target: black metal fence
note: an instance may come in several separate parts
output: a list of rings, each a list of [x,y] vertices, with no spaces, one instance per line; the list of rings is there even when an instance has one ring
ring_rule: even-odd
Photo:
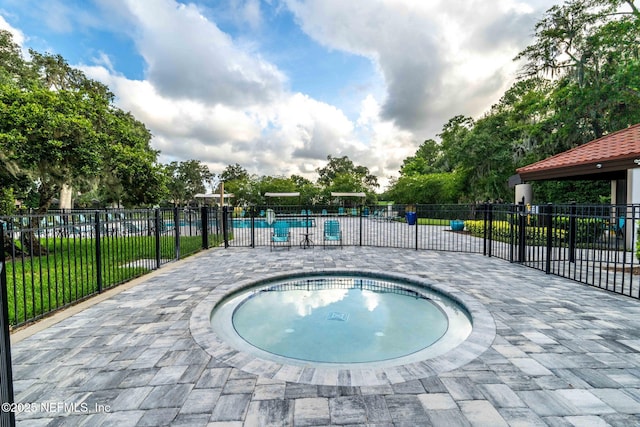
[[[162,265],[222,242],[222,231],[219,226],[219,211],[210,207],[193,210],[180,209],[84,211],[50,212],[45,215],[31,214],[1,218],[6,262],[8,317],[10,325],[17,326],[37,319],[55,311],[158,268]]]
[[[226,246],[272,246],[274,250],[317,247],[334,248],[345,246],[367,246],[476,253],[497,257],[590,285],[640,299],[639,277],[640,269],[635,253],[637,221],[640,216],[640,205],[553,205],[529,206],[522,204],[471,204],[467,205],[394,205],[373,208],[355,208],[291,206],[265,206],[229,211],[225,217],[226,228],[234,237],[226,240]],[[287,245],[272,241],[273,232],[277,223],[286,224],[289,235]],[[327,223],[337,223],[340,231],[339,240],[326,237]]]
[[[390,205],[376,208],[357,208],[289,206],[261,206],[245,210],[236,209],[227,216],[228,226],[233,234],[233,240],[227,243],[232,246],[247,246],[251,247],[271,245],[274,226],[278,223],[284,223],[288,226],[292,246],[341,246],[365,246],[473,252],[482,252],[482,242],[475,239],[470,239],[463,233],[449,233],[450,220],[462,220],[480,218],[482,214],[481,207],[470,205]],[[325,239],[325,227],[327,223],[336,221],[340,224],[341,240]],[[413,213],[421,222],[419,227],[407,226],[406,221],[407,213]],[[432,221],[423,223],[424,218]]]
[[[5,264],[4,260],[0,258],[0,330],[2,334],[2,338],[0,341],[0,396],[2,407],[0,414],[0,426],[6,427],[15,426],[15,416],[13,411],[11,411],[14,401],[10,341],[8,312],[7,295]],[[0,233],[0,247],[4,247],[4,239],[3,233]]]
[[[640,299],[637,273],[640,269],[635,253],[636,232],[640,206],[516,205],[470,204],[466,205],[393,205],[370,208],[344,208],[332,206],[258,206],[250,208],[226,208],[84,211],[50,212],[45,215],[25,215],[1,218],[4,242],[8,321],[13,327],[27,323],[202,249],[222,244],[226,247],[270,247],[275,250],[323,248],[335,250],[345,246],[366,246],[477,253],[517,262],[553,274]],[[284,226],[288,232],[285,241],[274,242],[273,233],[277,226]]]

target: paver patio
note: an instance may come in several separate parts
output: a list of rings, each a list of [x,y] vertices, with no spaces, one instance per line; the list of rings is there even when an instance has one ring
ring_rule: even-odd
[[[32,404],[29,411],[16,414],[19,426],[99,425],[130,426],[184,425],[189,426],[280,426],[284,425],[453,426],[635,426],[640,425],[640,301],[598,290],[499,259],[472,254],[363,247],[303,250],[293,247],[291,251],[241,248],[210,250],[164,268],[115,295],[12,344],[15,402]],[[495,325],[495,338],[488,349],[469,363],[431,375],[397,371],[408,379],[379,385],[313,385],[303,373],[289,372],[287,381],[270,374],[255,374],[259,367],[244,370],[211,355],[211,349],[203,349],[192,336],[192,313],[215,289],[281,272],[318,271],[337,268],[410,274],[457,289],[486,307]]]

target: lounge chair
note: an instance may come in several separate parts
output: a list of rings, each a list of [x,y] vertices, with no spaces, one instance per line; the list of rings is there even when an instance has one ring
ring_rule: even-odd
[[[338,242],[342,249],[342,232],[340,228],[340,223],[336,220],[327,220],[324,224],[324,230],[323,247],[326,247],[327,242]]]
[[[274,246],[279,245],[286,246],[288,250],[291,248],[291,237],[288,223],[284,221],[275,221],[273,231],[271,239],[271,250],[273,250]]]

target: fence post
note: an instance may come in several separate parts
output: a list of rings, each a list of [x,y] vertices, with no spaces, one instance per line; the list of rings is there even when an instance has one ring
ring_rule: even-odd
[[[251,243],[250,247],[255,249],[255,223],[256,207],[254,206],[250,208],[250,213],[251,221],[250,219],[251,229]]]
[[[577,213],[576,202],[572,201],[570,206],[569,227],[569,262],[575,263],[576,257],[576,242],[577,224],[576,217]]]
[[[486,204],[487,220],[487,233],[488,247],[488,251],[487,256],[492,258],[492,245],[493,241],[492,237],[493,223],[493,206],[490,202]]]
[[[4,230],[0,222],[0,307],[2,311],[0,318],[0,325],[2,332],[2,339],[0,343],[0,392],[2,404],[14,404],[14,397],[12,371],[12,364],[10,344],[9,319],[7,293],[7,283],[5,265],[6,260],[4,246]],[[15,416],[13,411],[8,411],[2,410],[0,413],[0,425],[5,426],[15,426]]]
[[[546,207],[545,223],[546,231],[546,256],[545,273],[550,275],[551,269],[551,258],[552,254],[553,234],[553,220],[552,222],[553,207],[551,203],[548,203]]]
[[[359,211],[359,246],[363,246],[363,216],[362,207]]]
[[[417,203],[415,206],[416,219],[415,220],[415,249],[417,252],[419,243],[418,235],[418,231],[419,227],[418,228],[419,220],[418,212],[419,210]]]
[[[155,247],[156,267],[158,270],[161,266],[161,236],[160,229],[161,231],[160,224],[161,218],[160,213],[160,209],[156,208],[154,214],[154,221],[155,225],[154,229],[155,241]]]
[[[180,259],[180,222],[179,209],[176,205],[173,210],[174,232],[174,238],[175,242],[174,251],[174,256],[176,260]]]
[[[209,239],[208,216],[208,208],[205,206],[201,206],[201,219],[202,241],[202,249],[209,249]]]
[[[488,244],[487,240],[488,234],[488,202],[486,202],[482,204],[483,214],[483,255],[487,257],[488,249]]]
[[[518,262],[522,263],[526,262],[526,206],[524,202],[525,198],[523,197],[521,202],[518,203],[518,237],[519,235],[518,244]]]
[[[102,273],[101,250],[101,236],[102,228],[100,222],[100,213],[95,211],[95,233],[96,237],[95,241],[96,247],[96,274],[97,292],[100,293],[102,292]]]
[[[223,206],[221,212],[221,219],[223,231],[223,236],[224,240],[225,248],[229,248],[229,239],[227,223],[228,219],[227,218],[228,207],[227,206]]]

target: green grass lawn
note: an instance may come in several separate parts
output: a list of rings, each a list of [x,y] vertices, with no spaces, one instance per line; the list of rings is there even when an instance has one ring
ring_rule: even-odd
[[[48,253],[42,256],[22,257],[6,261],[7,289],[7,297],[9,309],[9,321],[11,325],[18,325],[38,318],[47,313],[98,293],[98,277],[101,277],[101,289],[107,289],[147,273],[151,269],[156,267],[156,242],[154,236],[133,236],[102,237],[100,243],[100,276],[98,272],[98,261],[95,238],[77,238],[71,237],[39,240]],[[160,262],[165,263],[176,258],[176,245],[174,235],[160,236]],[[180,258],[185,257],[202,249],[202,236],[180,236]],[[211,247],[220,243],[221,236],[209,236]]]

